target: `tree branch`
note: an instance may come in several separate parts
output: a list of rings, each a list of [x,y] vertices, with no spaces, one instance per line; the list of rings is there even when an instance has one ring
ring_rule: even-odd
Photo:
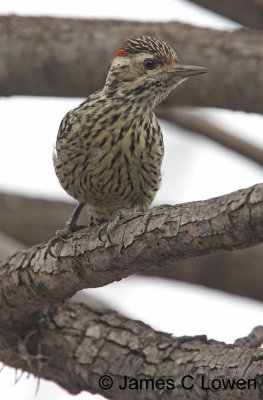
[[[175,261],[186,258],[252,246],[263,242],[263,183],[252,187],[209,200],[182,204],[175,206],[161,206],[151,209],[144,213],[134,214],[106,225],[107,236],[101,241],[98,234],[102,226],[96,226],[77,232],[65,242],[58,243],[54,251],[58,258],[54,259],[50,256],[44,259],[46,244],[39,245],[27,250],[19,252],[2,264],[0,271],[1,285],[0,289],[1,321],[3,325],[21,321],[47,304],[67,298],[82,288],[102,286],[136,273],[155,267],[174,265]]]
[[[233,20],[250,28],[255,29],[263,29],[263,4],[262,0],[204,0],[190,0],[190,1],[224,16]]]
[[[263,279],[262,261],[263,257],[263,244],[251,248],[228,252],[214,254],[177,261],[174,265],[160,268],[154,268],[143,272],[143,274],[165,278],[179,280],[202,285],[224,291],[232,294],[244,296],[263,301],[262,283]],[[22,240],[29,246],[48,240],[55,233],[58,228],[63,228],[66,221],[73,210],[74,205],[66,202],[40,199],[18,195],[4,193],[0,193],[0,223],[2,230],[21,242]],[[0,245],[0,259],[7,255],[6,248],[2,249]],[[80,218],[80,223],[84,224],[88,222],[84,219],[86,215],[84,211]],[[13,252],[21,249],[21,244],[19,247],[13,248]]]
[[[24,249],[25,247],[23,244],[1,231],[0,232],[0,259],[10,256],[16,251]]]
[[[246,348],[259,342],[261,331],[254,332],[252,340],[238,342],[241,346],[228,346],[202,337],[188,338],[174,338],[167,334],[156,332],[142,323],[130,320],[110,310],[100,310],[70,301],[58,304],[81,288],[101,286],[153,267],[173,266],[176,260],[196,256],[252,246],[263,241],[263,183],[253,187],[205,201],[172,206],[161,206],[140,214],[126,215],[104,226],[104,232],[99,226],[78,231],[64,243],[58,243],[54,250],[58,258],[44,257],[46,243],[19,252],[3,262],[0,271],[0,358],[7,364],[55,381],[74,394],[84,390],[105,395],[113,399],[174,399],[199,399],[208,398],[211,392],[213,399],[227,399],[229,391],[204,390],[200,385],[212,386],[215,379],[230,379],[233,384],[239,377],[245,380],[246,389],[231,390],[231,399],[247,398],[260,399],[263,367],[262,350]],[[212,105],[210,99],[214,98],[214,104],[229,104],[230,108],[243,107],[251,111],[263,110],[263,105],[254,101],[263,90],[263,77],[260,65],[262,58],[258,44],[254,40],[263,37],[257,33],[252,37],[246,32],[225,36],[226,44],[222,46],[223,37],[217,38],[218,32],[176,24],[142,24],[124,21],[116,22],[82,21],[36,18],[0,17],[0,24],[0,90],[5,94],[32,94],[85,95],[101,86],[98,81],[103,83],[107,67],[104,58],[110,59],[121,38],[142,33],[153,34],[170,42],[176,37],[182,49],[186,48],[184,62],[190,62],[207,59],[214,74],[205,85],[195,84],[176,100],[182,104]],[[164,384],[152,391],[130,390],[125,393],[118,387],[125,374],[130,379],[161,377]],[[114,379],[113,387],[106,392],[99,387],[99,377],[105,373]],[[215,82],[224,77],[221,68],[229,65],[228,75],[230,86],[224,78],[224,87],[215,87]],[[187,374],[192,376],[193,389],[186,391],[181,382]],[[253,89],[240,87],[243,81],[236,71],[245,71],[248,85],[252,84]],[[170,377],[175,388],[169,391],[165,384]],[[209,46],[214,37],[214,47]],[[230,88],[236,88],[234,96]],[[252,387],[246,388],[251,380]],[[171,105],[176,101],[170,98]]]
[[[256,326],[252,331],[247,337],[240,338],[235,341],[235,345],[236,345],[249,348],[256,348],[263,344],[263,326]]]
[[[53,236],[57,229],[64,227],[65,223],[68,219],[74,208],[74,203],[58,201],[52,201],[44,199],[29,198],[19,195],[10,194],[0,192],[0,225],[3,232],[28,246],[44,241],[46,241],[52,236]]]
[[[263,273],[262,265],[263,253],[263,244],[251,248],[203,256],[184,260],[180,260],[171,266],[160,268],[154,268],[142,273],[145,275],[152,276],[191,283],[205,286],[214,289],[223,291],[231,294],[248,297],[263,302],[263,293],[262,289]]]
[[[83,390],[104,395],[111,399],[127,399],[131,400],[150,399],[202,399],[209,393],[213,393],[213,399],[226,400],[231,392],[231,400],[243,398],[260,399],[263,365],[261,350],[229,345],[212,340],[208,341],[205,336],[175,338],[168,334],[157,332],[141,322],[130,320],[111,310],[98,310],[83,304],[77,304],[67,300],[65,303],[42,311],[32,326],[25,326],[15,333],[1,330],[0,343],[0,357],[6,364],[32,372],[36,375],[56,382],[70,392],[75,394]],[[235,382],[239,379],[245,379],[245,389],[212,390],[202,389],[202,382],[207,387],[212,385],[215,379]],[[124,386],[124,375],[130,382],[141,379],[160,379],[153,389],[150,380],[148,390],[145,390],[145,380],[142,389],[132,389],[120,390],[119,385]],[[111,378],[114,384],[110,390],[103,390],[99,384],[99,379],[105,375],[111,376],[108,380],[103,378],[100,383],[106,385]],[[168,378],[175,388],[169,389],[166,383]],[[193,390],[187,390],[183,385],[187,387],[193,383]],[[246,388],[250,382],[250,389]]]
[[[222,145],[227,148],[236,152],[255,162],[261,166],[263,166],[263,149],[237,137],[223,129],[204,119],[188,111],[185,111],[183,107],[178,108],[174,107],[159,107],[157,115],[161,118],[163,118],[178,125],[184,129],[195,132],[212,140]]]
[[[227,32],[201,28],[175,22],[155,23],[108,20],[84,20],[43,17],[31,17],[1,16],[0,21],[0,90],[1,96],[20,95],[69,96],[85,97],[92,92],[103,86],[110,62],[117,47],[125,38],[137,35],[146,34],[166,40],[175,48],[182,62],[208,67],[210,73],[185,84],[185,88],[168,97],[167,104],[195,105],[224,108],[263,113],[263,102],[258,100],[262,98],[263,88],[263,72],[262,68],[263,56],[261,44],[263,37],[261,32],[244,30]]]

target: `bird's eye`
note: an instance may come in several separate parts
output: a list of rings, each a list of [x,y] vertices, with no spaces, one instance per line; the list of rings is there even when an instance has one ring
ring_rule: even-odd
[[[144,64],[145,69],[149,70],[153,70],[156,66],[156,64],[155,60],[151,59],[152,58],[148,58],[143,61],[143,66]]]

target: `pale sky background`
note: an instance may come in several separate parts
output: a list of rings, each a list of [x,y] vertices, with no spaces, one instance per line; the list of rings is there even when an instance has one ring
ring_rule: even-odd
[[[231,343],[237,338],[248,334],[254,326],[262,324],[263,311],[260,303],[187,284],[165,281],[157,279],[131,277],[100,289],[87,290],[111,305],[131,318],[140,319],[156,329],[172,333],[176,336],[185,335],[206,334],[211,338]],[[65,99],[21,97],[0,98],[1,128],[0,168],[0,190],[40,197],[70,200],[60,186],[54,173],[51,157],[59,123],[65,113],[80,103],[81,99]],[[263,169],[242,157],[192,133],[188,133],[163,121],[162,125],[166,148],[163,169],[163,184],[156,198],[155,204],[166,203],[174,204],[180,202],[205,199],[262,182]],[[41,2],[10,0],[0,4],[0,14],[41,15],[51,15],[73,17],[121,18],[143,20],[175,20],[218,29],[236,29],[239,25],[183,0],[164,0],[160,1],[136,0],[129,2],[117,0],[107,0],[63,2],[47,0]],[[262,116],[224,110],[214,110],[208,109],[200,112],[209,119],[224,126],[233,133],[260,146],[263,151]],[[15,374],[13,369],[5,367],[0,374],[1,399],[31,400],[35,399],[36,379],[32,377],[26,379],[26,374],[14,385]],[[58,386],[41,380],[37,399],[64,400],[73,398]],[[93,396],[83,392],[74,399],[102,399],[101,395]],[[179,55],[183,62],[183,55]]]

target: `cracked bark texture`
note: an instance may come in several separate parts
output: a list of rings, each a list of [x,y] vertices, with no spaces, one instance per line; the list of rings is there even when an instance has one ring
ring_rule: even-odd
[[[236,341],[237,346],[207,340],[205,336],[190,338],[174,338],[167,334],[156,332],[141,322],[132,321],[110,310],[100,309],[67,301],[58,304],[81,288],[101,286],[135,273],[144,271],[154,266],[159,268],[174,267],[177,260],[252,246],[263,241],[263,185],[256,186],[203,202],[157,207],[145,213],[123,218],[108,225],[110,235],[100,240],[98,236],[98,228],[86,229],[72,236],[65,244],[61,243],[56,246],[57,261],[51,258],[42,259],[47,244],[40,244],[31,249],[22,251],[2,262],[0,273],[0,359],[7,364],[55,381],[73,394],[85,390],[102,394],[112,399],[229,399],[262,399],[263,361],[262,350],[251,348],[259,345],[262,334],[262,326],[249,337]],[[261,33],[248,31],[226,32],[198,28],[178,23],[141,23],[126,21],[92,21],[51,18],[30,18],[8,16],[0,18],[0,91],[2,95],[26,94],[35,95],[85,96],[103,85],[110,60],[122,39],[139,34],[149,34],[168,41],[176,48],[182,62],[209,66],[210,74],[206,80],[201,77],[177,96],[169,99],[170,104],[214,106],[262,113],[263,107],[261,92],[263,87]],[[124,375],[132,378],[174,378],[175,390],[131,390],[125,393],[117,387]],[[249,390],[214,391],[200,389],[200,379],[204,374],[207,386],[215,379],[255,379],[257,386]],[[98,379],[103,374],[110,374],[114,380],[113,388],[107,391],[99,388]],[[190,373],[194,378],[192,391],[182,389],[182,378]]]
[[[263,109],[262,93],[263,89],[263,51],[261,46],[263,35],[260,31],[241,30],[229,32],[200,28],[176,22],[160,23],[153,23],[129,21],[68,19],[45,17],[0,16],[0,94],[5,96],[16,95],[68,96],[85,97],[104,85],[107,72],[116,49],[122,41],[128,37],[144,34],[151,35],[167,41],[175,48],[182,63],[199,65],[208,67],[210,73],[203,77],[198,77],[189,85],[186,81],[184,89],[170,96],[166,104],[194,105],[224,108],[262,113]]]
[[[184,281],[205,286],[234,294],[249,297],[263,302],[262,282],[263,278],[262,262],[263,256],[263,243],[256,246],[231,252],[219,253],[176,261],[172,266],[159,268],[155,268],[142,272],[144,275],[155,276],[168,279]],[[5,193],[0,193],[0,225],[3,232],[1,237],[0,246],[0,259],[6,257],[23,248],[48,240],[58,228],[63,228],[68,217],[72,212],[74,207],[73,203],[40,199]],[[86,224],[85,219],[86,215],[84,211],[80,218],[80,224]],[[12,238],[17,238],[15,242]]]
[[[34,321],[34,326],[25,326],[15,334],[6,332],[0,336],[0,358],[9,365],[29,371],[39,376],[53,380],[70,392],[76,394],[83,390],[101,394],[110,399],[148,400],[163,399],[205,399],[209,400],[220,399],[243,399],[260,400],[262,395],[263,372],[263,357],[261,349],[251,349],[244,346],[226,345],[221,342],[210,340],[203,336],[177,338],[165,333],[157,332],[141,322],[130,320],[111,310],[98,310],[88,306],[67,301],[62,304],[42,311]],[[154,390],[148,389],[134,390],[120,390],[119,385],[123,386],[125,374],[130,379],[172,379],[174,384],[173,391],[161,386]],[[255,384],[248,389],[208,390],[200,388],[202,377],[205,376],[205,386],[211,386],[213,379],[255,379]],[[99,385],[99,378],[108,374],[113,380],[113,387],[104,391]],[[194,384],[190,391],[182,387],[182,379],[189,374],[194,379],[184,381],[185,385]]]
[[[235,344],[241,346],[249,348],[256,348],[262,345],[263,343],[263,326],[256,326],[248,336],[235,340]]]
[[[47,243],[19,252],[2,262],[0,273],[0,300],[1,312],[0,319],[3,326],[23,321],[44,306],[65,299],[81,289],[102,286],[136,273],[155,267],[172,266],[178,260],[201,255],[253,246],[263,241],[263,183],[245,189],[212,199],[173,206],[161,206],[114,221],[104,225],[105,237],[100,239],[98,233],[102,231],[100,226],[83,229],[70,237],[67,241],[58,243],[54,249],[57,259],[50,256],[44,259]]]

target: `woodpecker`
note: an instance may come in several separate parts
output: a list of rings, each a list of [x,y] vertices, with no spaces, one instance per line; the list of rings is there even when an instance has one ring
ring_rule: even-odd
[[[92,94],[77,107],[67,113],[60,124],[53,161],[56,174],[61,185],[69,195],[78,201],[78,205],[67,224],[65,229],[57,232],[57,236],[49,244],[49,251],[56,241],[79,229],[76,224],[78,216],[84,205],[88,209],[88,225],[98,224],[109,221],[117,210],[124,208],[131,208],[135,211],[145,211],[151,204],[159,188],[161,180],[161,166],[164,150],[162,132],[153,110],[157,104],[167,97],[174,88],[188,78],[206,72],[206,68],[179,64],[178,58],[174,50],[164,42],[148,36],[141,36],[127,40],[119,47],[113,59],[104,87]]]

